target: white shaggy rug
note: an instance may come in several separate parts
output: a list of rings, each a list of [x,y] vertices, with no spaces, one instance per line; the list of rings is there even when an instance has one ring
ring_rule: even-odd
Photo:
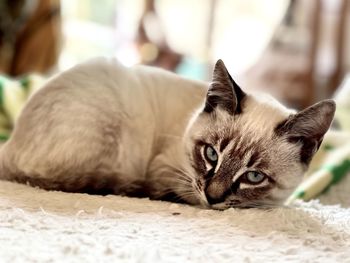
[[[93,196],[82,194],[71,194],[59,192],[49,192],[24,185],[0,181],[0,262],[217,262],[350,262],[350,207],[350,175],[342,184],[333,188],[324,198],[334,203],[341,189],[347,189],[340,194],[342,205],[324,205],[317,201],[307,202],[297,202],[293,208],[284,208],[269,210],[247,209],[243,210],[233,209],[222,211],[203,210],[184,205],[115,196]]]

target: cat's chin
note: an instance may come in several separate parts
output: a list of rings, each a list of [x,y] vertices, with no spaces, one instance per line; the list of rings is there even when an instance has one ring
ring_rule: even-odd
[[[186,203],[191,205],[203,207],[203,208],[206,207],[207,207],[207,205],[200,201],[200,199],[196,196],[188,196],[190,197],[183,198]]]
[[[205,208],[209,208],[215,210],[225,210],[231,208],[250,209],[248,208],[268,209],[279,208],[285,206],[283,201],[281,201],[279,202],[273,203],[269,202],[263,203],[265,202],[234,202],[236,203],[230,202],[223,202],[215,204],[205,207]]]
[[[193,193],[195,194],[191,195],[179,197],[182,196],[179,194],[177,198],[177,200],[182,200],[182,203],[184,203],[195,206],[200,208],[207,209],[211,209],[211,207],[208,203],[207,200],[198,194]]]
[[[210,209],[222,211],[225,210],[232,208],[246,209],[251,208],[258,208],[260,207],[255,207],[247,205],[232,205],[225,203],[217,203],[219,204],[214,204],[209,207]],[[262,206],[261,208],[263,208]]]

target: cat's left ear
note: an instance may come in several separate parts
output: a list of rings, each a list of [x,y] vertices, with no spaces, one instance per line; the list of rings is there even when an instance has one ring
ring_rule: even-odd
[[[209,113],[214,111],[216,107],[220,107],[222,109],[227,111],[230,115],[238,114],[242,112],[242,101],[245,96],[246,95],[232,78],[227,70],[223,61],[219,59],[216,63],[214,69],[212,82],[209,87],[206,99],[206,103],[203,111]]]
[[[318,149],[323,139],[324,134],[328,131],[334,116],[336,105],[333,100],[324,100],[309,107],[301,111],[294,115],[292,115],[286,120],[278,125],[275,130],[277,135],[283,136],[287,136],[288,140],[293,143],[301,143],[302,146],[301,151],[301,162],[308,164]]]

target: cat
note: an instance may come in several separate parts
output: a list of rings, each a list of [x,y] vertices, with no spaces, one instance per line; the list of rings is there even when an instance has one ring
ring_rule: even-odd
[[[0,150],[0,178],[24,183],[50,190],[138,196],[182,202],[206,208],[225,209],[232,207],[273,207],[280,206],[301,181],[302,177],[319,146],[332,121],[336,104],[331,100],[325,100],[298,112],[288,109],[271,97],[263,94],[255,95],[244,92],[231,77],[222,60],[218,60],[215,65],[211,84],[187,79],[163,70],[140,65],[129,68],[122,66],[116,59],[98,58],[78,65],[53,78],[29,99],[16,123],[11,137]]]

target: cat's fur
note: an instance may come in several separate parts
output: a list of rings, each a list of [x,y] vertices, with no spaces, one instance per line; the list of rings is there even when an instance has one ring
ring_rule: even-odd
[[[181,200],[191,204],[220,209],[235,207],[275,206],[281,204],[299,183],[313,155],[317,150],[332,120],[335,109],[335,103],[328,99],[298,113],[287,109],[269,96],[247,94],[233,81],[221,59],[216,63],[211,84],[188,80],[163,70],[142,66],[126,68],[114,60],[96,59],[77,66],[55,77],[30,99],[21,114],[10,139],[0,150],[0,178],[26,183],[48,189],[75,192],[93,192],[122,194],[136,196],[148,196],[154,199]],[[265,180],[256,185],[247,180],[247,171],[256,171],[264,175]],[[217,162],[208,161],[206,150],[216,150]]]

